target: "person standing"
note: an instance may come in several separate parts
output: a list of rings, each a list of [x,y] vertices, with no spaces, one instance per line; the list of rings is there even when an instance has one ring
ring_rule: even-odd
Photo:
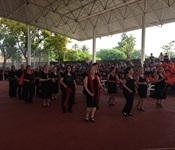
[[[59,84],[58,86],[59,82],[58,84],[59,80],[59,77],[58,72],[56,67],[53,67],[51,71],[50,77],[51,75],[51,82],[52,80],[51,85],[52,99],[53,100],[57,100],[57,98],[59,90]]]
[[[126,103],[122,111],[122,114],[125,116],[133,116],[132,112],[131,112],[133,105],[134,98],[135,88],[135,80],[133,76],[133,74],[134,72],[132,67],[127,67],[126,70],[126,75],[124,79],[122,80],[123,92],[124,96],[126,100]]]
[[[11,66],[11,71],[9,71],[9,77],[8,75],[9,83],[9,96],[12,97],[17,97],[17,82],[16,73],[16,69],[14,65]]]
[[[138,101],[137,108],[139,110],[144,111],[144,106],[147,95],[148,82],[147,78],[145,78],[144,74],[144,70],[141,66],[138,71],[139,75],[137,77],[136,82],[138,86],[138,93],[140,97],[140,100]]]
[[[72,107],[74,99],[75,93],[75,92],[77,85],[75,80],[75,76],[72,73],[72,69],[70,65],[67,65],[64,74],[62,74],[60,81],[62,93],[62,112],[65,113],[66,113],[66,108],[68,105],[68,112],[72,113],[70,112],[72,112]]]
[[[38,98],[40,94],[40,81],[39,83],[40,73],[39,68],[36,68],[34,72],[35,76],[35,93],[37,96]]]
[[[159,107],[162,108],[163,108],[162,102],[165,98],[166,100],[166,79],[163,74],[164,74],[164,70],[161,66],[159,69],[158,67],[157,74],[155,76],[156,80],[155,85],[155,93],[157,101],[156,105],[159,109]]]
[[[116,68],[114,67],[112,67],[109,74],[108,74],[107,78],[108,92],[110,94],[108,103],[110,107],[111,106],[112,106],[116,105],[114,103],[117,92],[117,84],[119,80],[118,76],[116,74]]]
[[[96,69],[95,66],[91,66],[89,69],[89,71],[87,75],[85,76],[84,81],[84,93],[86,97],[86,105],[87,103],[86,114],[85,121],[89,121],[89,120],[93,122],[95,122],[95,118],[94,120],[96,110],[98,105],[98,102],[100,94],[100,88],[103,88],[104,89],[101,84],[100,82],[100,78],[99,77],[96,73]]]
[[[41,94],[40,96],[43,100],[43,107],[50,107],[51,91],[51,80],[49,72],[49,68],[48,65],[45,65],[43,70],[40,74],[40,78],[39,80],[41,84]]]
[[[23,85],[21,85],[19,84],[19,80],[24,72],[25,71],[24,66],[25,65],[21,64],[21,68],[20,69],[16,71],[16,77],[18,81],[18,85],[17,89],[18,97],[20,100],[24,99],[24,92]]]
[[[33,94],[34,80],[34,74],[31,69],[31,67],[29,64],[26,68],[26,71],[24,73],[24,80],[23,84],[24,94],[24,99],[26,103],[26,104],[34,102],[32,100]]]

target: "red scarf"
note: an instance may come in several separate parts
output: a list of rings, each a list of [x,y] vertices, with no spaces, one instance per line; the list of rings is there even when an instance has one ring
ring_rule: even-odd
[[[96,90],[94,87],[93,81],[90,74],[88,76],[88,80],[90,91],[94,94],[96,95],[94,96],[96,100],[99,100],[99,95],[100,97],[99,91],[100,87],[99,89],[99,83],[98,83],[97,88]],[[97,80],[97,83],[98,81],[97,75],[95,75],[95,79],[94,80]]]
[[[23,85],[24,81],[24,73],[23,73],[19,80],[19,85]]]
[[[72,91],[68,86],[66,89],[65,87],[66,93],[66,98],[64,104],[65,108],[67,106],[70,95],[72,92]]]

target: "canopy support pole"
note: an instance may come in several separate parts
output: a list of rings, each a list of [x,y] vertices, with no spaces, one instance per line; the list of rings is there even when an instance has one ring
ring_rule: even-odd
[[[28,57],[27,55],[28,59],[28,63],[27,61],[28,64],[26,64],[31,66],[31,36],[30,29],[30,25],[27,25],[28,37]]]
[[[93,47],[92,45],[93,51],[93,63],[96,62],[96,38],[95,29],[94,27],[93,34]]]
[[[143,66],[145,59],[145,45],[146,31],[146,22],[145,13],[142,17],[142,37],[141,50],[141,65]]]

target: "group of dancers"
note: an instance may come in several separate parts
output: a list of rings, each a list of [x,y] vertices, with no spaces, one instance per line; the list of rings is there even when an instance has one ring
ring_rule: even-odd
[[[41,71],[37,72],[33,71],[29,64],[25,69],[22,64],[20,69],[16,71],[15,66],[12,66],[11,70],[9,73],[9,97],[16,97],[18,92],[19,99],[24,99],[26,104],[33,102],[33,96],[35,92],[40,95],[43,100],[43,107],[46,108],[50,107],[50,99],[57,99],[57,94],[60,87],[62,95],[62,113],[72,112],[72,107],[75,102],[75,96],[77,85],[76,80],[76,76],[72,69],[72,65],[67,65],[64,71],[58,73],[58,71],[56,67],[51,68],[50,70],[48,65],[45,65]],[[122,111],[123,116],[133,116],[132,110],[134,98],[136,91],[136,89],[138,93],[140,98],[137,105],[137,109],[141,111],[145,111],[144,107],[147,96],[147,89],[150,82],[148,78],[144,74],[144,68],[140,67],[137,71],[137,76],[133,67],[127,67],[125,70],[125,75],[119,78],[116,67],[111,67],[109,72],[107,76],[107,87],[109,96],[109,100],[108,102],[110,106],[114,106],[116,97],[118,84],[121,84],[123,88],[123,94],[125,98],[126,103]],[[105,90],[105,86],[102,86],[100,78],[98,74],[98,63],[95,63],[89,66],[88,66],[83,78],[83,92],[85,96],[87,109],[86,110],[85,121],[95,122],[95,114],[98,107],[100,96],[100,89]],[[155,76],[155,82],[154,80],[156,97],[157,101],[156,106],[163,109],[162,100],[166,99],[166,79],[164,76],[164,69],[161,67],[159,67]],[[34,90],[36,86],[36,90]]]

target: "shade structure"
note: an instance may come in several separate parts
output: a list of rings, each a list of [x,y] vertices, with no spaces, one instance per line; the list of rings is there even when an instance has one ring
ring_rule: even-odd
[[[0,0],[0,16],[6,18],[12,19],[31,25],[35,26],[55,32],[60,34],[65,35],[71,38],[79,40],[87,40],[93,38],[93,31],[95,27],[96,33],[96,37],[100,37],[129,31],[142,28],[142,17],[145,13],[146,27],[161,25],[171,22],[175,21],[175,0],[146,0],[145,3],[144,0]]]

